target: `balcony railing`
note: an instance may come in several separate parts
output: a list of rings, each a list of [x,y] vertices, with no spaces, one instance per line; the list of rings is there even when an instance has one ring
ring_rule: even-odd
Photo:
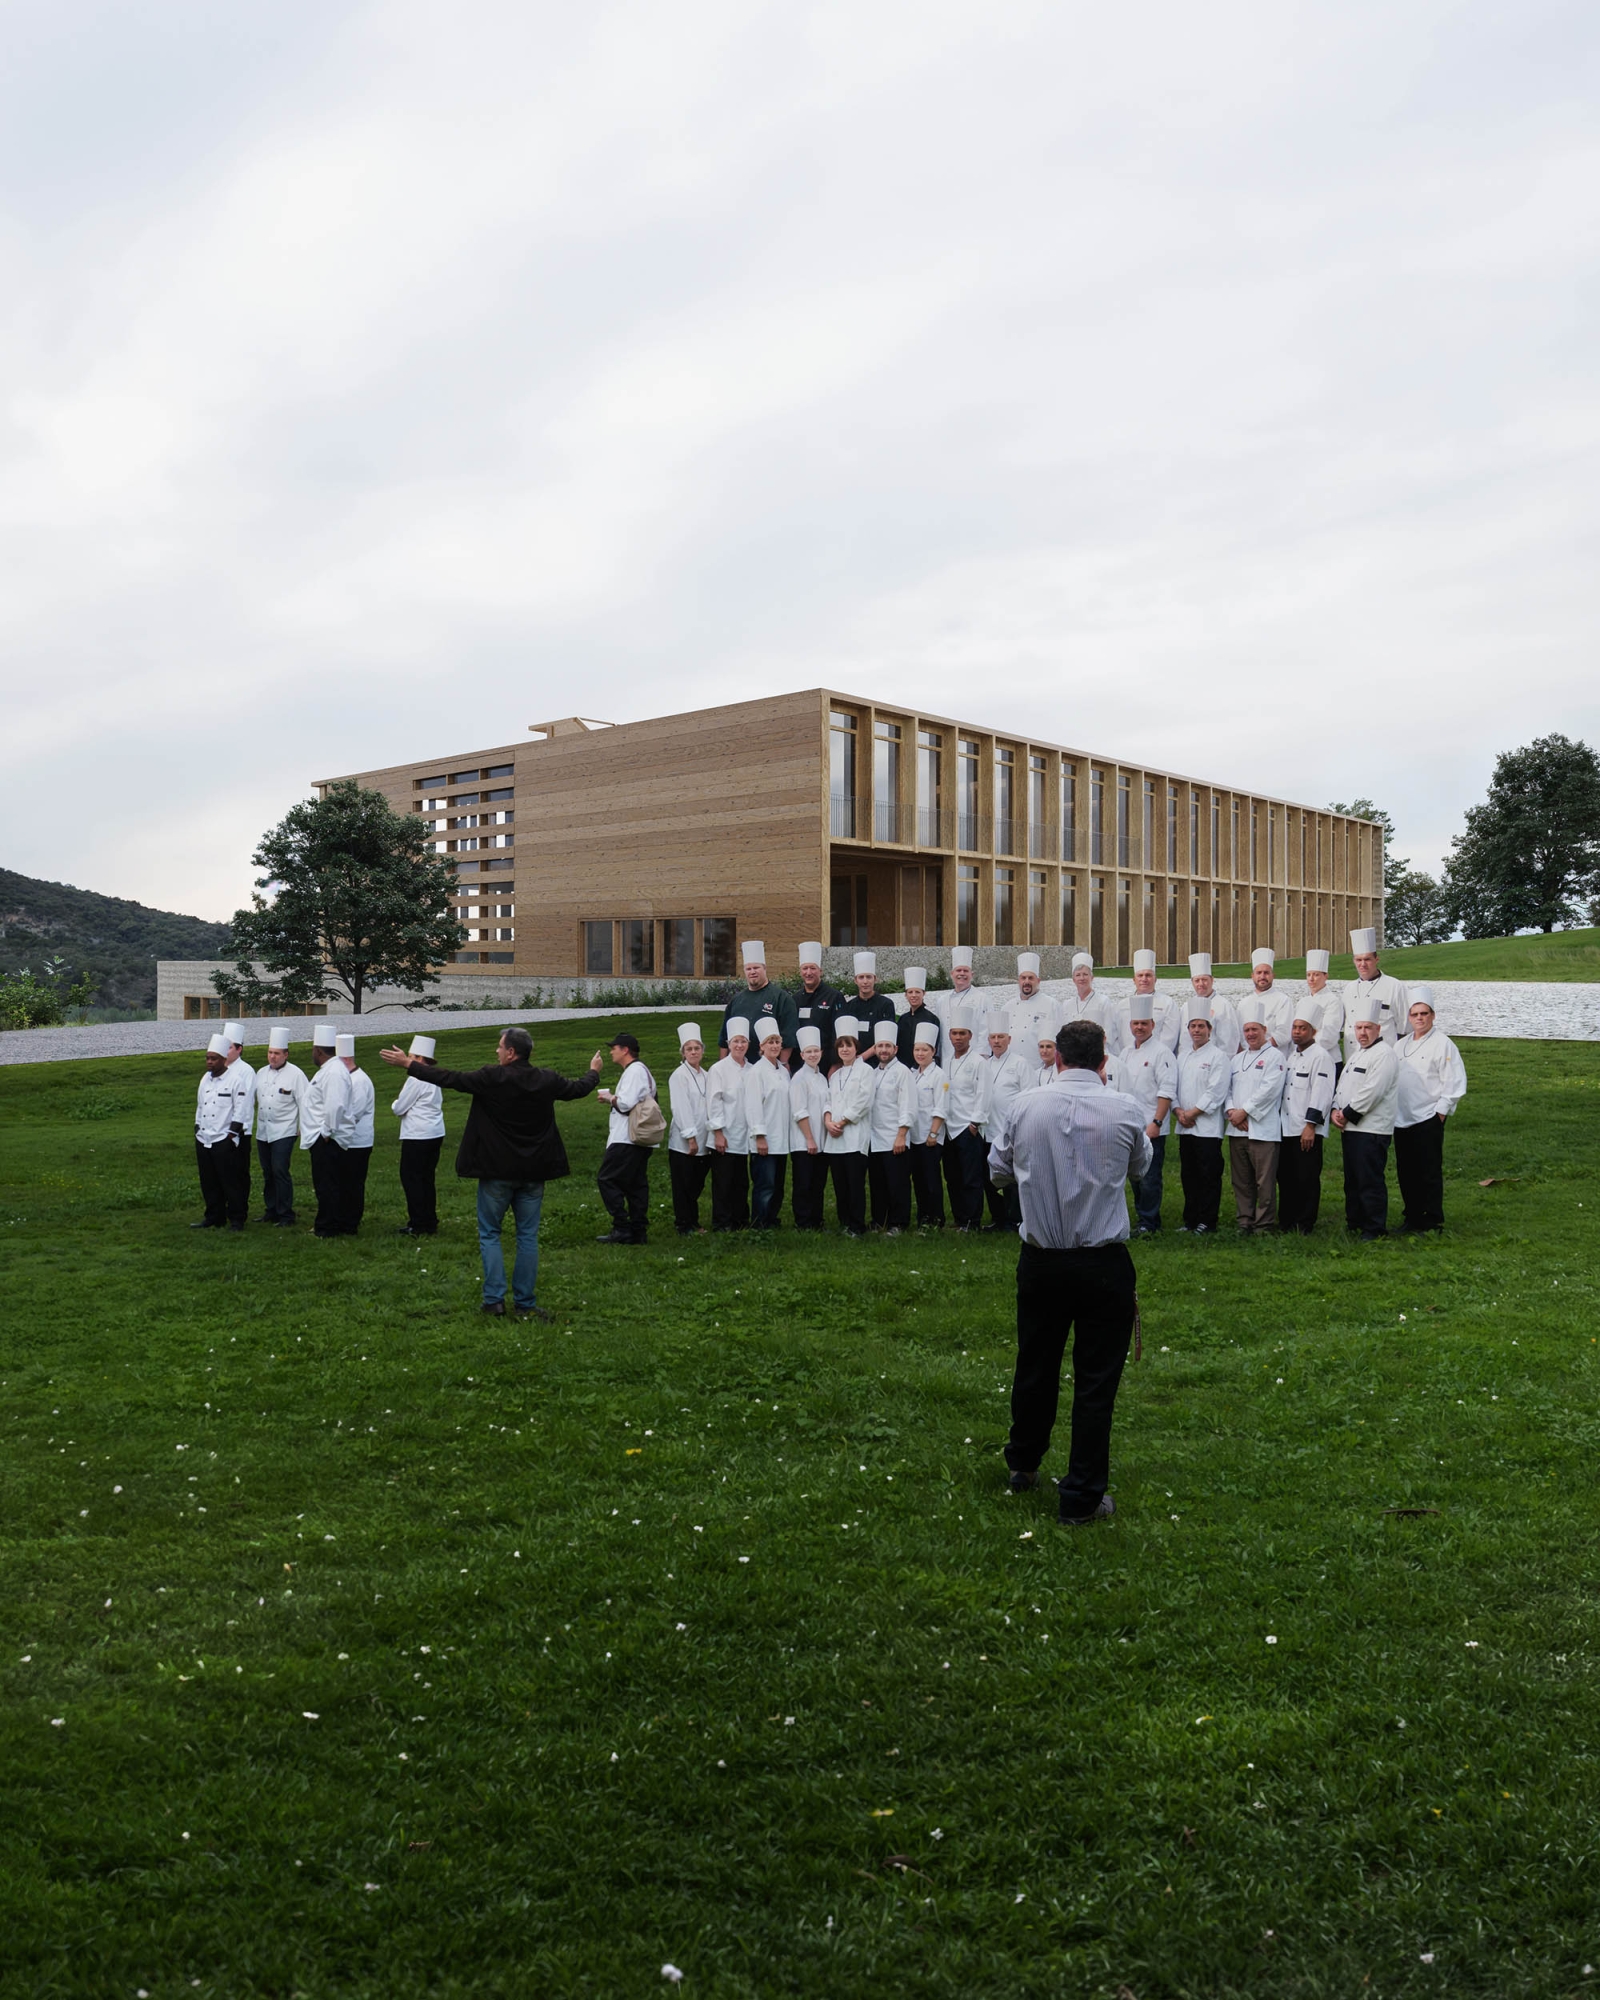
[[[1025,852],[1027,826],[1025,820],[997,818],[994,822],[995,836],[995,853],[1005,855],[1020,855]]]
[[[1077,846],[1074,825],[1064,825],[1061,831],[1061,860],[1065,863],[1075,863],[1077,859]]]
[[[868,800],[854,796],[834,794],[830,798],[830,835],[835,838],[850,839],[865,838],[869,819]]]
[[[973,813],[962,813],[958,815],[957,834],[957,843],[960,851],[975,852],[987,850],[989,837],[987,816]]]
[[[894,800],[878,800],[874,802],[872,821],[874,841],[895,844],[911,844],[912,835],[913,809]]]
[[[954,844],[954,813],[947,809],[919,807],[916,813],[917,845],[922,848],[951,848]]]
[[[1029,858],[1037,860],[1051,860],[1055,855],[1058,836],[1058,830],[1053,823],[1034,821],[1029,826]]]

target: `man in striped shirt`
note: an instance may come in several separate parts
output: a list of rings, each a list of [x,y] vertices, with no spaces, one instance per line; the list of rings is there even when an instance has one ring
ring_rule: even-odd
[[[1051,1088],[1022,1094],[990,1151],[992,1179],[1016,1184],[1022,1216],[1017,1286],[1018,1347],[1006,1457],[1014,1493],[1035,1488],[1056,1417],[1066,1339],[1073,1334],[1073,1397],[1068,1472],[1058,1484],[1060,1522],[1078,1527],[1115,1513],[1107,1488],[1112,1414],[1136,1315],[1135,1271],[1127,1246],[1129,1226],[1124,1184],[1141,1178],[1151,1165],[1152,1149],[1140,1108],[1132,1099],[1106,1087],[1105,1033],[1097,1022],[1082,1019],[1063,1026],[1056,1039],[1063,1070]]]

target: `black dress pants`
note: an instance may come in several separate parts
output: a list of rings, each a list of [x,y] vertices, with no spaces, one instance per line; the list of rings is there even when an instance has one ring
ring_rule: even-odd
[[[920,1227],[945,1227],[945,1212],[941,1157],[945,1146],[912,1143],[909,1155],[912,1179],[916,1200],[916,1220]]]
[[[840,1225],[849,1234],[858,1236],[864,1234],[866,1226],[865,1194],[868,1156],[858,1152],[832,1154],[828,1156],[836,1209]]]
[[[1311,1234],[1318,1220],[1324,1147],[1324,1136],[1318,1131],[1309,1150],[1303,1149],[1298,1136],[1285,1137],[1281,1143],[1277,1184],[1278,1220],[1281,1231]]]
[[[1183,1228],[1191,1230],[1202,1228],[1213,1232],[1217,1229],[1223,1180],[1223,1140],[1180,1131],[1178,1151],[1183,1202]]]
[[[212,1227],[223,1227],[230,1219],[230,1186],[223,1156],[232,1142],[224,1141],[214,1146],[206,1146],[197,1139],[195,1143],[197,1169],[204,1209],[204,1221]]]
[[[345,1185],[342,1233],[356,1235],[364,1216],[365,1195],[372,1148],[347,1148],[343,1154]]]
[[[1113,1243],[1085,1250],[1043,1250],[1023,1243],[1017,1271],[1018,1350],[1011,1400],[1011,1429],[1004,1455],[1013,1471],[1036,1472],[1047,1451],[1058,1410],[1061,1368],[1069,1333],[1073,1340],[1073,1392],[1068,1470],[1060,1485],[1060,1516],[1074,1519],[1093,1513],[1107,1490],[1113,1409],[1130,1342],[1136,1307],[1136,1270],[1125,1243]]]
[[[710,1155],[702,1151],[692,1154],[668,1151],[669,1176],[676,1229],[681,1234],[696,1233],[699,1229],[699,1201],[710,1170]]]
[[[964,1129],[953,1136],[948,1136],[943,1147],[943,1166],[953,1222],[957,1228],[976,1228],[982,1221],[986,1172],[987,1148],[978,1133]]]
[[[987,1177],[988,1143],[979,1141],[984,1146],[985,1164],[985,1193],[992,1225],[997,1229],[1013,1231],[1021,1227],[1020,1197],[1015,1182],[998,1184]]]
[[[598,1191],[616,1229],[638,1244],[646,1241],[648,1222],[648,1168],[652,1148],[627,1142],[607,1145],[597,1177]]]
[[[344,1233],[346,1173],[345,1155],[332,1138],[324,1136],[314,1141],[309,1151],[316,1210],[314,1220],[314,1233],[320,1237],[333,1237]]]
[[[910,1226],[911,1170],[909,1152],[878,1151],[874,1148],[867,1157],[872,1227],[904,1230]]]
[[[292,1223],[295,1219],[292,1180],[292,1159],[298,1140],[292,1135],[274,1140],[257,1139],[256,1148],[262,1176],[263,1200],[263,1219],[270,1223]]]
[[[408,1225],[417,1234],[436,1234],[438,1223],[436,1197],[436,1169],[444,1140],[442,1136],[428,1139],[401,1139],[399,1177],[407,1207]]]
[[[711,1228],[714,1232],[737,1231],[748,1227],[750,1218],[749,1199],[748,1156],[742,1153],[712,1151],[710,1175],[712,1190]]]
[[[213,1148],[226,1188],[228,1223],[243,1225],[248,1217],[251,1183],[251,1141],[243,1136],[223,1142],[220,1146]]]
[[[820,1231],[824,1225],[824,1199],[828,1181],[828,1166],[826,1157],[820,1150],[814,1154],[801,1149],[790,1154],[793,1218],[797,1230]]]
[[[1414,1125],[1396,1127],[1394,1135],[1395,1166],[1404,1213],[1403,1227],[1410,1232],[1444,1229],[1442,1153],[1445,1123],[1435,1115]]]
[[[1369,1238],[1386,1234],[1388,1202],[1386,1167],[1390,1144],[1390,1134],[1365,1134],[1346,1128],[1342,1136],[1342,1148],[1346,1227]]]

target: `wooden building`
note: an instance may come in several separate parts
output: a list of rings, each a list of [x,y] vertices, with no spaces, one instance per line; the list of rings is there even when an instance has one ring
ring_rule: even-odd
[[[571,718],[530,727],[530,740],[352,775],[426,823],[437,852],[455,862],[468,941],[457,966],[524,976],[708,977],[736,972],[740,939],[764,938],[773,971],[793,970],[800,939],[843,945],[1083,945],[1099,963],[1126,965],[1141,945],[1173,965],[1198,948],[1235,962],[1261,943],[1293,956],[1314,944],[1344,950],[1350,927],[1382,923],[1382,834],[1376,824],[1083,751],[821,689],[620,725]]]

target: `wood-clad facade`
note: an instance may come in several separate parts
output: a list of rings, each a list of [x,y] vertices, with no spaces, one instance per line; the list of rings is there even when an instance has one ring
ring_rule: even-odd
[[[456,863],[469,946],[446,973],[692,978],[735,972],[739,939],[763,937],[774,971],[792,970],[801,938],[836,944],[1085,946],[1101,964],[1126,964],[1141,945],[1172,965],[1197,948],[1234,962],[1262,943],[1294,956],[1311,944],[1342,948],[1351,926],[1382,923],[1382,831],[1370,822],[828,690],[814,690],[622,725],[534,724],[534,740],[352,775],[404,813],[424,816],[437,851]]]

